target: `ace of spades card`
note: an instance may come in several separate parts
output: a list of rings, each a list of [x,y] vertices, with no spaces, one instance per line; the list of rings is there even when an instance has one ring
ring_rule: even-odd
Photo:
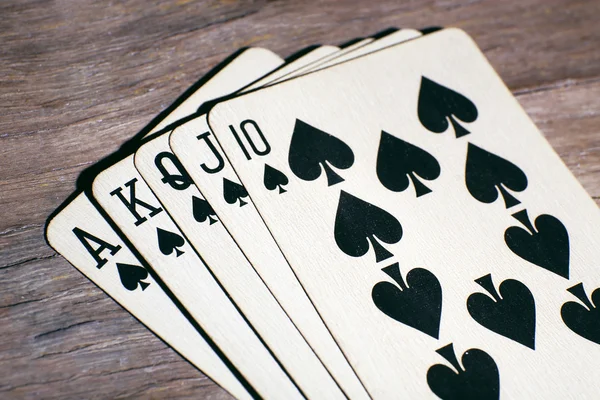
[[[598,327],[597,295],[600,284],[596,265],[600,250],[596,243],[600,218],[596,206],[540,134],[470,38],[458,29],[447,29],[334,67],[219,103],[209,113],[208,122],[249,196],[317,309],[372,397],[388,398],[407,393],[411,398],[438,396],[444,398],[565,398],[575,395],[593,397],[598,396],[600,341],[594,327]],[[269,167],[286,176],[285,191],[269,190],[263,179]],[[234,133],[249,120],[259,128],[242,138]]]
[[[143,263],[124,242],[97,205],[91,203],[91,193],[82,193],[65,203],[48,222],[46,233],[48,243],[74,266],[177,351],[237,398],[249,398],[253,392],[248,384],[248,379],[238,373],[234,374],[220,357],[229,351],[222,343],[219,350],[205,333],[195,331],[201,328],[190,323],[167,294],[145,268]],[[242,51],[198,82],[200,86],[153,128],[152,133],[195,111],[204,102],[228,93],[257,79],[281,65],[284,60],[264,48],[249,48]],[[162,239],[158,245],[167,253],[181,256],[181,237],[169,231],[157,231]],[[235,335],[240,336],[240,329],[234,329]],[[273,378],[266,383],[272,387]],[[256,360],[251,367],[256,370]],[[253,386],[263,386],[253,381]],[[244,321],[240,321],[243,331]]]
[[[252,398],[214,349],[179,310],[168,295],[146,270],[141,262],[97,210],[85,194],[81,193],[50,221],[47,230],[47,236],[50,244],[85,275],[167,343],[184,356],[194,365],[203,371],[237,398],[246,399]],[[83,247],[87,251],[75,251]],[[74,227],[72,221],[77,221]]]
[[[122,226],[130,218],[126,236],[136,232],[132,243],[153,269],[159,269],[167,274],[166,285],[203,329],[208,340],[216,344],[221,352],[230,358],[229,365],[234,365],[242,382],[261,396],[269,396],[273,393],[282,394],[294,398],[302,396],[297,388],[263,344],[206,268],[201,260],[167,216],[164,209],[153,196],[135,169],[132,155],[99,174],[104,176],[114,173],[120,178],[132,171],[133,179],[125,178],[124,186],[107,193],[100,190],[104,205],[109,205],[108,215],[117,218],[117,226]],[[227,93],[228,88],[243,86],[282,64],[282,60],[273,53],[262,49],[247,49],[230,63],[232,68],[221,69],[168,116],[173,118],[187,110],[196,110],[201,102]],[[114,266],[121,278],[119,285],[130,292],[135,280],[139,279],[137,293],[154,293],[152,281],[145,278],[134,261]],[[68,206],[70,211],[65,217],[67,222],[47,236],[69,235],[69,223],[79,225],[78,218],[90,219],[89,210],[83,210],[84,203],[78,202]],[[89,253],[96,253],[97,249],[86,250],[81,246],[63,246],[61,250],[78,268],[87,271],[91,268],[81,260],[90,258]],[[192,341],[187,340],[182,332],[163,331],[161,337],[174,345],[184,341],[179,348],[187,358],[197,352]],[[219,366],[207,357],[196,364],[220,382],[229,377],[217,375]],[[248,397],[234,377],[234,382],[223,387],[243,397]],[[122,299],[133,311],[144,298],[131,296]],[[120,215],[107,199],[118,200],[115,204],[131,211],[128,216]],[[108,176],[107,181],[111,185],[118,180]],[[103,268],[104,274],[109,274],[113,268]],[[116,283],[110,283],[107,287],[113,291]],[[184,283],[173,286],[174,279]],[[184,286],[196,288],[186,292]],[[155,220],[162,220],[157,225],[151,226]],[[160,311],[161,307],[155,307],[154,313]],[[117,255],[123,255],[123,247]],[[102,185],[96,180],[94,186]],[[173,268],[175,264],[182,268]],[[141,315],[137,310],[136,316]]]

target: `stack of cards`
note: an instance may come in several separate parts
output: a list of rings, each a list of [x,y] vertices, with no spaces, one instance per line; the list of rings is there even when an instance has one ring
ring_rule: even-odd
[[[597,207],[535,127],[469,36],[458,29],[397,29],[341,47],[314,47],[288,63],[266,49],[252,48],[241,51],[153,127],[132,151],[118,154],[110,165],[95,175],[88,188],[71,199],[53,215],[46,229],[51,246],[156,334],[236,398],[299,399],[439,398],[446,399],[550,398],[597,398],[600,394],[600,276],[598,270],[600,219]]]

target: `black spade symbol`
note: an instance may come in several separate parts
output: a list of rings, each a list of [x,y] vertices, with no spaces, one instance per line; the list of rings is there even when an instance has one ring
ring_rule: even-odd
[[[143,268],[139,266],[128,264],[121,263],[117,263],[116,265],[122,285],[128,290],[132,291],[136,290],[139,285],[143,292],[150,284],[142,281],[148,278],[148,272]]]
[[[505,232],[505,241],[510,250],[518,256],[530,262],[567,279],[569,278],[569,259],[570,255],[569,236],[567,231],[563,224],[556,218],[550,215],[542,214],[535,219],[535,230],[530,221],[526,210],[522,210],[512,215],[513,217],[520,221],[527,229],[515,226],[509,227]]]
[[[382,130],[377,158],[376,171],[379,179],[383,186],[392,191],[397,192],[401,192],[407,189],[409,185],[409,180],[413,182],[417,198],[432,191],[420,181],[417,176],[427,180],[433,180],[439,177],[440,173],[440,165],[432,155],[420,148],[389,134]]]
[[[235,204],[239,199],[239,206],[242,207],[248,203],[242,199],[249,196],[245,188],[245,187],[226,178],[223,178],[223,194],[225,201],[229,204]]]
[[[600,310],[597,305],[600,305],[600,288],[595,289],[592,293],[592,302],[588,299],[582,282],[566,290],[579,299],[583,305],[577,302],[566,302],[561,309],[561,316],[567,327],[580,336],[600,345]]]
[[[264,185],[268,190],[272,191],[279,188],[279,194],[285,193],[287,191],[283,186],[287,185],[289,182],[288,178],[280,171],[272,167],[265,163],[264,176],[263,181]]]
[[[502,282],[499,287],[499,294],[495,288],[490,273],[474,281],[488,291],[492,298],[482,293],[472,293],[467,300],[467,309],[472,318],[480,324],[490,330],[524,345],[535,350],[536,315],[534,298],[530,290],[522,283],[516,280],[508,279]]]
[[[196,221],[202,223],[208,219],[210,225],[218,222],[215,211],[212,207],[207,201],[196,196],[192,196],[192,206],[193,216]]]
[[[159,228],[157,228],[157,236],[158,240],[159,248],[162,253],[167,256],[171,254],[175,251],[176,253],[176,258],[185,253],[178,248],[184,245],[184,241],[183,237],[175,233]]]
[[[379,282],[373,287],[372,298],[378,309],[390,317],[437,339],[439,334],[442,306],[442,291],[439,281],[432,273],[425,269],[419,268],[412,269],[407,275],[405,283],[401,275],[398,262],[381,269],[396,282],[398,286],[386,281]]]
[[[465,179],[467,188],[470,194],[477,200],[484,203],[493,203],[498,197],[498,190],[504,199],[506,209],[521,203],[506,190],[507,189],[520,192],[526,189],[528,185],[528,181],[526,175],[515,165],[500,157],[469,143],[468,148],[465,172]]]
[[[312,181],[317,179],[321,174],[321,168],[325,171],[329,187],[345,180],[331,168],[331,166],[341,169],[348,169],[354,164],[354,155],[350,147],[341,140],[298,119],[297,118],[291,140],[288,157],[288,161],[291,171],[299,178],[306,181]]]
[[[456,139],[471,133],[459,123],[456,118],[464,122],[474,122],[478,116],[478,112],[476,107],[469,99],[462,95],[423,76],[421,81],[418,104],[418,117],[423,126],[430,131],[436,133],[443,133],[448,129],[448,119],[454,128]]]
[[[335,221],[334,234],[337,245],[344,253],[352,257],[361,257],[369,251],[369,242],[374,250],[377,262],[385,260],[393,255],[380,244],[378,240],[391,244],[397,243],[402,238],[402,228],[400,223],[395,217],[384,210],[374,205],[360,199],[344,191],[341,191]]]
[[[455,369],[442,364],[437,364],[430,367],[427,373],[427,381],[430,388],[438,397],[444,400],[499,400],[500,388],[500,380],[498,368],[494,360],[485,352],[479,349],[470,349],[463,353],[462,360],[463,370],[456,357],[452,343],[437,350],[436,352],[446,359]]]

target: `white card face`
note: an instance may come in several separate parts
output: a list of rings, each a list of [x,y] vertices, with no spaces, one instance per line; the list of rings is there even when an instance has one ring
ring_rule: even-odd
[[[368,398],[367,394],[299,283],[253,205],[249,200],[234,172],[211,132],[206,121],[206,116],[200,116],[178,127],[170,135],[170,146],[193,180],[203,199],[207,201],[220,223],[224,226],[268,287],[319,357],[348,396],[353,399]]]
[[[267,85],[270,85],[323,69],[365,55],[402,42],[420,37],[422,33],[413,29],[402,29],[378,39],[370,41],[350,50],[344,49],[335,54],[323,58],[305,66],[297,69],[291,73],[286,74],[270,81]]]
[[[365,38],[336,52],[329,55],[321,58],[312,62],[285,75],[279,77],[274,81],[269,83],[272,84],[281,81],[286,80],[294,76],[299,76],[304,74],[315,69],[319,64],[329,62],[345,55],[350,54],[366,45],[368,45],[376,40],[372,38]]]
[[[246,318],[303,392],[309,398],[345,399],[342,392],[323,365],[238,247],[223,225],[219,223],[215,212],[197,189],[183,167],[171,151],[169,144],[169,136],[165,134],[144,143],[135,154],[135,166],[163,206],[195,249]],[[270,268],[270,280],[277,280],[282,274]],[[255,243],[256,247],[261,247],[261,243]]]
[[[302,398],[300,393],[248,325],[216,281],[209,270],[136,170],[132,154],[97,175],[92,186],[94,196],[102,207],[191,315],[262,397]]]
[[[175,201],[181,205],[164,203],[181,228],[190,225],[190,216],[191,195],[202,200],[213,211],[212,220],[219,218],[246,255],[263,280],[345,392],[353,398],[365,398],[367,394],[351,369],[311,304],[252,204],[244,209],[232,208],[228,200],[238,204],[246,204],[242,197],[238,203],[235,199],[225,198],[224,187],[233,188],[239,185],[234,173],[211,134],[205,117],[201,116],[177,128],[171,135],[171,146],[182,164],[199,187],[190,188],[193,194],[181,193],[181,197],[176,200],[174,192],[166,194],[167,198],[161,201]],[[406,29],[393,33],[375,41],[367,39],[345,49],[339,57],[323,56],[328,63],[311,62],[316,68],[324,68],[339,60],[344,61],[355,54],[360,56],[390,45],[421,36],[419,31]],[[136,155],[136,166],[157,195],[164,184],[153,160],[160,152],[168,152],[168,148],[156,143],[156,149],[147,153],[145,161],[139,161],[144,145]],[[300,64],[309,65],[303,57],[258,81],[265,84],[275,81],[277,76],[293,77],[298,73],[306,72]],[[203,238],[202,230],[197,226],[197,235],[187,235],[195,246],[194,237]],[[206,258],[205,252],[201,250],[202,244],[198,243],[195,248]],[[299,72],[282,73],[283,68]],[[255,89],[256,82],[245,90]],[[305,56],[314,57],[314,51]]]
[[[597,267],[600,218],[597,207],[546,142],[470,38],[460,30],[448,29],[309,75],[220,103],[209,114],[209,124],[249,195],[245,201],[254,203],[307,293],[373,398],[389,398],[404,393],[413,398],[548,398],[595,398],[600,377],[597,362],[600,356]]]
[[[241,53],[216,74],[167,116],[150,131],[148,135],[159,131],[178,120],[193,114],[197,111],[200,106],[206,102],[238,90],[242,87],[260,78],[267,73],[283,65],[286,62],[276,54],[266,49],[260,48],[249,48]]]
[[[382,49],[394,45],[422,36],[422,33],[417,30],[411,29],[401,29],[377,39],[372,42],[360,47],[354,51],[347,53],[333,59],[317,63],[310,71],[315,71],[335,65]]]
[[[193,364],[235,397],[242,399],[252,398],[200,334],[185,317],[147,271],[143,265],[114,231],[84,194],[80,194],[55,217],[50,222],[47,229],[47,237],[51,246],[81,272],[145,325]]]
[[[252,239],[253,252],[257,251],[267,256],[260,265],[252,266],[218,218],[211,205],[201,194],[196,186],[188,183],[185,171],[179,177],[164,177],[171,173],[178,175],[183,168],[171,154],[167,135],[161,135],[140,147],[135,156],[135,163],[138,170],[178,225],[255,328],[307,396],[316,395],[334,398],[340,395],[339,388],[332,386],[331,377],[324,377],[323,366],[306,364],[314,363],[316,354],[344,392],[353,399],[367,399],[368,395],[312,305],[289,267],[281,264],[284,260],[279,252],[279,262],[274,262],[269,258],[269,252],[263,253],[263,247],[271,245],[277,254],[276,245],[263,225],[259,224],[266,246],[255,235]],[[305,57],[315,59],[314,50],[264,78],[265,82],[281,74],[283,69],[294,70],[311,61]],[[308,347],[293,326],[292,321],[313,350]],[[326,49],[329,54],[333,46],[323,46],[315,50]],[[272,310],[278,302],[283,309]],[[276,300],[268,290],[280,297]],[[200,139],[194,138],[195,146]],[[325,56],[321,50],[317,55]],[[287,331],[286,336],[282,337],[283,331]],[[219,162],[228,163],[224,158]],[[211,145],[209,137],[206,144]]]
[[[316,48],[296,59],[282,66],[275,71],[262,78],[245,88],[243,92],[250,91],[267,85],[277,80],[282,77],[290,74],[297,70],[340,51],[339,47],[328,45],[324,45]]]
[[[187,116],[188,112],[192,113],[205,101],[228,94],[231,90],[231,85],[234,85],[234,90],[244,86],[261,76],[276,68],[283,63],[283,59],[266,49],[247,49],[209,80],[181,105],[182,109],[174,110],[177,118]],[[60,252],[57,248],[63,239],[55,239],[63,236],[67,237],[72,234],[72,230],[62,231],[62,227],[68,226],[66,223],[53,223],[53,233],[48,232],[48,238],[54,237],[57,250],[64,256],[77,268],[83,271],[88,269],[88,263],[82,261],[88,259],[89,255],[81,246],[64,248]],[[54,217],[52,221],[67,221],[76,216],[80,218],[90,212],[83,201],[79,201],[74,204],[69,204]],[[144,306],[137,303],[138,297],[129,296],[125,298],[120,297],[117,301],[128,310],[132,311]],[[219,377],[219,371],[213,372],[213,366],[207,362],[197,366],[210,376]],[[94,281],[110,295],[115,291],[120,291],[123,286],[120,282],[113,290],[109,290],[113,281],[105,282],[103,286]],[[169,336],[169,331],[163,331],[159,336],[169,343],[180,343],[177,338]],[[235,386],[219,381],[231,393],[237,393],[239,385]],[[188,348],[179,352],[187,358],[189,352],[194,352],[194,348]],[[72,224],[77,225],[80,220],[74,220]],[[96,219],[96,224],[102,224],[101,220]],[[182,318],[183,314],[179,315],[172,318]],[[144,321],[143,316],[134,315]],[[119,254],[125,254],[123,249]],[[233,70],[229,69],[233,63]],[[200,362],[196,358],[194,362]],[[170,120],[166,125],[171,124]],[[68,213],[64,217],[63,213]],[[112,235],[116,237],[114,231]]]

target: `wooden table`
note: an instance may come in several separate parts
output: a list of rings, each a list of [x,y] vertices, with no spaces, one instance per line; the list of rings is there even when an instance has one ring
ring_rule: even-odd
[[[336,1],[168,1],[150,2],[139,0],[106,2],[73,0],[54,1],[16,0],[0,2],[0,208],[0,398],[80,399],[85,398],[228,398],[227,394],[181,358],[47,246],[43,234],[46,218],[73,190],[80,171],[117,149],[202,75],[241,46],[264,46],[285,57],[304,47],[316,43],[338,44],[351,38],[368,35],[387,27],[456,26],[469,32],[570,169],[598,202],[600,193],[600,1],[531,0],[507,1]]]

